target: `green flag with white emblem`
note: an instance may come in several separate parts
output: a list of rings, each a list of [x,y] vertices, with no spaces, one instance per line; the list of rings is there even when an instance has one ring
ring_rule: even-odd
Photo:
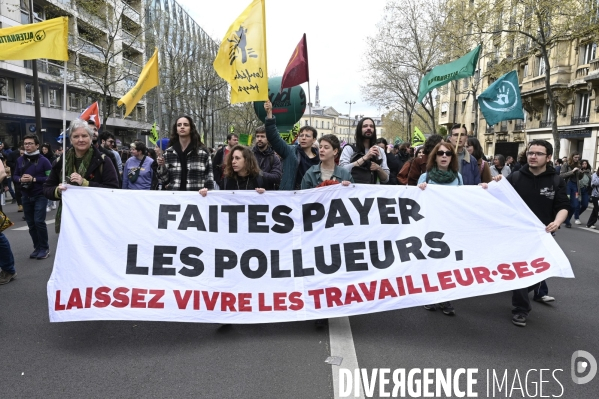
[[[479,95],[478,100],[480,108],[487,122],[490,126],[505,120],[520,119],[524,119],[524,116],[518,80],[518,76],[516,71],[511,71],[498,79],[487,88],[484,92]]]

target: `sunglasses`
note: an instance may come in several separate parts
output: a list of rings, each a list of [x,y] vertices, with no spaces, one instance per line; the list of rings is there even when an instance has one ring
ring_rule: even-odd
[[[440,150],[436,152],[437,157],[438,156],[442,156],[444,155],[448,156],[448,157],[453,155],[453,152],[451,151],[444,151]]]

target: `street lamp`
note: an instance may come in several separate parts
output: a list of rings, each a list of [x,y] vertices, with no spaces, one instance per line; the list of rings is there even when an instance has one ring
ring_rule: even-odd
[[[348,122],[348,126],[347,141],[349,142],[350,133],[351,123],[351,108],[352,104],[355,104],[355,101],[353,101],[349,100],[344,103],[349,104]]]

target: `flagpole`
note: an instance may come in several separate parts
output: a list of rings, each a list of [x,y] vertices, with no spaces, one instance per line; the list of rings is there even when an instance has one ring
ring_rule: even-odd
[[[64,60],[64,68],[63,91],[63,138],[62,143],[63,147],[62,162],[62,180],[63,184],[66,184],[65,174],[66,172],[65,168],[66,164],[66,142],[67,138],[66,127],[66,122],[67,90],[67,72],[68,74],[67,64],[68,60]]]
[[[308,102],[310,118],[309,116],[310,123],[310,126],[314,126],[312,124],[312,110],[311,93],[310,84],[309,80],[307,81],[308,85],[308,90],[309,102]]]
[[[162,120],[161,93],[161,87],[160,76],[159,76],[156,93],[157,91],[157,97],[158,119],[158,138],[159,140],[163,137],[161,136],[162,130]],[[160,58],[160,48],[158,45],[157,49],[159,54],[158,53],[158,58]]]

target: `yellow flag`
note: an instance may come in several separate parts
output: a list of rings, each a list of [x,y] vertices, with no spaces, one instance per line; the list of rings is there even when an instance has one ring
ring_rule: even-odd
[[[38,23],[21,25],[7,28],[0,29],[0,60],[29,60],[41,58],[47,58],[64,61],[68,60],[68,17],[60,17]]]
[[[260,101],[268,101],[268,84],[265,19],[264,0],[254,0],[233,23],[225,35],[213,64],[214,68],[220,77],[227,81],[231,86],[231,104],[243,102]]]
[[[127,117],[133,110],[135,106],[146,92],[159,84],[158,50],[156,49],[152,57],[148,61],[141,72],[140,76],[135,86],[117,102],[118,106],[126,105],[126,112],[124,116]]]

